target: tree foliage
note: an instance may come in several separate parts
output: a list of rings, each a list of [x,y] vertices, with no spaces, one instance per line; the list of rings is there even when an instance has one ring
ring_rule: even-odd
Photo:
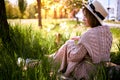
[[[20,12],[18,8],[19,7],[15,5],[13,6],[9,1],[5,1],[6,13],[8,19],[13,18],[11,19],[20,18]]]
[[[29,15],[28,18],[36,18],[37,10],[37,5],[36,4],[38,3],[35,2],[31,4],[30,4],[26,10],[26,13],[27,11]]]
[[[44,18],[56,18],[54,17],[59,18],[67,18],[71,15],[75,15],[73,14],[71,14],[75,11],[76,12],[82,7],[83,1],[88,1],[86,0],[41,0],[41,17]],[[36,18],[38,13],[38,11],[37,0],[33,3],[29,5],[28,6],[26,0],[18,0],[19,4],[19,7],[18,5],[14,5],[8,2],[7,1],[9,0],[6,0],[6,5],[7,3],[6,7],[7,15],[8,18],[22,18],[20,17],[25,18]]]
[[[70,9],[81,8],[82,6],[82,0],[66,0],[65,5],[66,3],[66,7]]]
[[[24,12],[26,9],[27,5],[27,1],[25,0],[18,0],[18,3],[19,9],[22,15],[22,19],[23,17]]]

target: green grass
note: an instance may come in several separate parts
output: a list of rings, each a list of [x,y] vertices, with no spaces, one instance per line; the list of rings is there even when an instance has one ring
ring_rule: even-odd
[[[0,54],[1,52],[0,59],[0,79],[3,80],[46,80],[54,78],[50,76],[51,68],[51,64],[44,55],[54,51],[57,47],[54,43],[54,41],[52,37],[46,40],[46,38],[39,32],[34,31],[30,28],[32,27],[21,27],[18,25],[14,25],[16,26],[10,26],[10,33],[11,39],[10,43],[7,43],[5,47],[2,44],[4,43],[0,42]],[[25,59],[27,58],[38,59],[42,62],[41,65],[36,67],[37,68],[31,69],[26,70],[28,71],[23,71],[22,69],[17,66],[17,58],[20,57],[21,57]],[[56,71],[54,71],[55,74],[52,75],[56,75]],[[54,49],[51,49],[52,48]]]
[[[111,52],[118,52],[119,51],[118,48],[117,44],[119,44],[120,38],[120,28],[113,28],[115,27],[111,28],[111,30],[113,38],[113,42]]]
[[[104,22],[111,23],[120,24],[120,21],[114,21],[108,20]]]
[[[77,22],[72,20],[68,20],[62,19],[64,20],[44,20],[42,21],[43,25],[43,27],[41,30],[37,25],[37,20],[34,21],[30,20],[24,21],[26,20],[21,20],[21,24],[19,21],[20,20],[8,20],[8,21],[10,24],[10,33],[11,41],[4,46],[0,38],[0,42],[0,80],[56,80],[57,68],[58,67],[54,67],[54,68],[51,72],[51,70],[53,67],[51,61],[47,58],[44,56],[47,54],[51,54],[58,50],[62,44],[64,44],[66,40],[73,36],[79,35],[87,29],[83,27],[85,26],[81,26],[76,23]],[[120,29],[118,28],[111,28],[111,30],[113,37],[113,43],[111,51],[111,61],[115,63],[119,64],[120,60],[120,39],[119,35]],[[25,71],[20,67],[17,66],[17,62],[16,62],[18,57],[21,57],[25,59],[28,58],[36,59],[41,60],[41,64],[32,69],[29,69]],[[60,33],[60,40],[58,45],[56,42],[56,34],[59,33]]]

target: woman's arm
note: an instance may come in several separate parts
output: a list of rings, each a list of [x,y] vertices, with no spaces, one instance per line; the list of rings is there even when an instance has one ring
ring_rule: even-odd
[[[72,48],[68,55],[68,60],[74,62],[78,62],[82,60],[85,56],[87,53],[87,49],[81,44],[77,44],[77,45],[73,47],[73,50]]]

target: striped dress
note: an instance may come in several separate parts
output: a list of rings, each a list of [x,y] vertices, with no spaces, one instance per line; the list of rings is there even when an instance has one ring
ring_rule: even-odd
[[[56,53],[54,56],[55,63],[56,62],[60,62],[61,64],[59,70],[59,72],[63,72],[65,76],[71,76],[71,73],[76,79],[80,80],[78,79],[85,78],[83,79],[88,80],[89,78],[89,73],[91,73],[95,67],[92,64],[91,66],[91,62],[93,64],[99,64],[101,62],[105,62],[110,60],[110,51],[112,43],[112,35],[108,26],[97,26],[99,27],[95,27],[88,30],[88,31],[81,35],[79,40],[77,44],[76,44],[74,40],[70,40],[66,41],[67,42],[63,45],[61,47]]]

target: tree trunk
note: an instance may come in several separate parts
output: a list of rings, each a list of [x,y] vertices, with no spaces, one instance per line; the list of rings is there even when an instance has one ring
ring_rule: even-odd
[[[41,29],[42,28],[41,17],[41,0],[37,0],[38,10],[38,27],[39,25]]]
[[[9,25],[8,25],[6,13],[5,4],[4,0],[0,0],[0,8],[1,6],[0,11],[0,37],[4,43],[9,42],[10,38],[9,33]]]

